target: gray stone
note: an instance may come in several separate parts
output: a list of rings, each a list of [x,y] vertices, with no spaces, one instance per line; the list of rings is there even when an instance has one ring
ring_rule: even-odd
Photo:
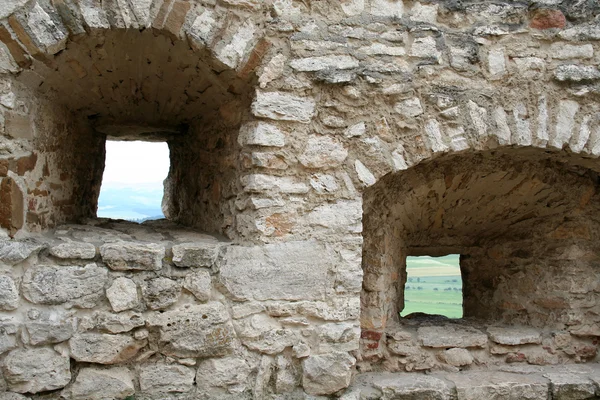
[[[452,348],[442,352],[439,357],[445,362],[453,366],[458,367],[469,365],[473,363],[473,357],[469,351],[465,349],[459,348]]]
[[[369,374],[363,378],[371,381],[372,386],[378,389],[382,395],[382,399],[387,400],[397,399],[402,400],[416,399],[423,400],[449,400],[454,398],[453,394],[454,388],[448,381],[432,376],[413,373],[399,373],[395,374],[385,373],[379,374]]]
[[[136,283],[129,278],[119,277],[113,281],[112,285],[106,290],[106,295],[110,303],[112,308],[115,312],[119,312],[130,309],[135,308],[139,305],[139,301]]]
[[[562,65],[557,67],[554,73],[554,77],[559,81],[565,81],[576,82],[596,80],[600,79],[600,71],[597,67],[593,66],[571,65]]]
[[[403,1],[399,0],[372,0],[370,10],[373,15],[385,17],[394,17],[398,18],[402,17],[404,10],[404,6]]]
[[[194,295],[199,301],[204,302],[208,301],[211,296],[212,286],[212,282],[210,274],[207,270],[198,270],[191,273],[187,274],[184,280],[183,287]]]
[[[5,393],[0,393],[0,400],[28,400],[29,398],[23,395],[17,393],[7,392],[3,392]]]
[[[40,265],[28,268],[24,275],[22,283],[22,291],[25,298],[35,304],[63,304],[72,305],[82,308],[93,308],[104,296],[104,287],[107,282],[108,270],[92,263],[83,267],[77,266],[48,266]]]
[[[455,383],[458,399],[463,400],[496,399],[517,400],[526,399],[545,400],[549,398],[549,391],[548,382],[539,375],[531,374],[517,374],[495,371],[474,372],[469,372],[450,374],[445,377]]]
[[[290,62],[290,66],[297,71],[306,72],[312,72],[327,69],[350,69],[357,68],[359,64],[358,60],[350,56],[344,55],[330,55],[328,56],[312,57],[293,60]]]
[[[335,261],[331,251],[316,241],[300,241],[249,247],[235,246],[228,247],[220,263],[220,280],[229,293],[237,299],[246,300],[289,300],[320,299],[324,297],[329,286],[328,277],[328,270],[333,268]]]
[[[551,44],[549,50],[549,54],[552,58],[559,59],[574,59],[579,58],[583,59],[592,58],[594,53],[593,47],[591,44],[579,45],[575,45],[564,43],[559,42]]]
[[[285,144],[285,135],[277,126],[260,121],[258,122],[253,122],[243,125],[240,129],[238,140],[239,144],[243,146],[247,145],[273,147],[283,147]]]
[[[222,304],[217,302],[211,302],[204,305],[188,305],[182,308],[148,316],[147,325],[159,327],[159,340],[160,352],[167,355],[178,357],[216,357],[225,355],[231,352],[235,344],[235,333],[230,321],[228,312]]]
[[[19,305],[20,301],[19,294],[18,290],[12,278],[8,276],[4,275],[0,275],[0,310],[7,311],[11,310],[15,310]]]
[[[144,340],[138,341],[127,335],[116,335],[96,333],[78,333],[68,341],[71,358],[83,362],[88,362],[102,364],[111,364],[120,363],[128,360],[135,356],[140,349],[148,343]]]
[[[181,283],[177,281],[167,278],[161,277],[146,281],[142,287],[142,294],[147,307],[153,310],[157,310],[166,308],[176,303],[178,300],[181,293]]]
[[[439,348],[458,347],[462,348],[471,347],[484,347],[487,343],[488,339],[485,334],[474,328],[466,326],[460,326],[446,325],[444,326],[430,326],[417,328],[418,337],[423,346],[430,347]]]
[[[36,319],[26,321],[24,325],[24,341],[32,345],[38,345],[58,343],[68,340],[72,337],[75,332],[75,321],[61,313],[49,311],[36,315]]]
[[[256,314],[244,319],[234,321],[234,326],[238,337],[245,346],[252,350],[267,354],[276,354],[280,353],[287,347],[291,347],[296,344],[299,340],[296,333],[292,330],[283,328],[275,319],[263,314]]]
[[[541,343],[541,333],[535,329],[523,327],[488,327],[487,331],[491,340],[499,344],[516,346],[517,345],[533,343],[531,344],[537,344]]]
[[[2,354],[9,350],[13,349],[17,347],[17,340],[16,335],[18,331],[19,327],[19,323],[15,317],[9,316],[2,316],[0,319],[0,354]]]
[[[156,244],[133,243],[121,241],[122,242],[108,243],[101,246],[100,251],[102,259],[111,269],[120,271],[125,270],[160,270],[162,267],[162,261],[165,255],[165,250],[164,245]]]
[[[213,358],[201,361],[198,366],[196,377],[196,384],[200,392],[209,392],[213,388],[222,388],[227,389],[231,388],[233,392],[240,392],[246,389],[252,369],[248,363],[244,358],[237,356],[229,356],[222,358]]]
[[[35,393],[39,392],[59,389],[67,385],[71,378],[69,358],[61,355],[51,349],[45,348],[39,348],[37,349],[17,349],[10,352],[4,360],[3,367],[3,371],[9,390],[20,393]]]
[[[348,156],[348,150],[340,143],[331,137],[318,135],[311,135],[308,139],[303,152],[298,158],[301,164],[308,168],[329,168],[341,165]]]
[[[197,242],[193,243],[184,243],[172,246],[173,258],[173,263],[179,267],[211,267],[214,263],[219,253],[220,245],[216,243],[206,243]]]
[[[94,400],[117,399],[122,399],[132,395],[136,392],[133,381],[133,376],[129,369],[122,367],[108,368],[110,369],[86,368],[82,368],[79,372],[73,384],[62,393],[68,394],[68,398],[74,400]]]
[[[193,388],[195,373],[193,369],[185,366],[175,364],[169,365],[161,363],[159,364],[147,364],[140,366],[139,370],[140,380],[140,387],[143,392],[154,393],[187,392]]]
[[[337,352],[333,353],[320,355],[313,355],[303,360],[303,375],[302,382],[304,389],[308,394],[315,395],[325,395],[332,394],[346,387],[350,384],[352,373],[352,369],[356,360],[346,352]]]
[[[93,259],[96,254],[96,248],[93,244],[89,243],[79,242],[65,242],[50,248],[50,254],[58,258],[65,259]]]
[[[59,19],[51,17],[38,3],[34,3],[33,7],[29,9],[26,15],[19,14],[17,18],[32,44],[36,46],[41,52],[51,55],[55,54],[65,48],[68,37],[65,27],[58,23]]]
[[[366,186],[371,186],[377,182],[376,178],[370,170],[359,160],[355,160],[355,164],[354,164],[357,175],[360,181]]]
[[[394,107],[394,111],[403,116],[403,117],[412,118],[416,117],[420,115],[424,112],[419,99],[417,98],[410,98],[397,103]]]
[[[13,265],[25,260],[33,254],[38,252],[47,246],[46,245],[32,241],[1,240],[0,241],[0,261],[10,265]]]
[[[262,174],[250,174],[252,175],[247,175],[241,178],[241,182],[246,192],[260,192],[298,194],[308,193],[309,189],[308,184],[297,181],[297,179],[293,177],[280,177]]]
[[[128,332],[134,329],[145,325],[145,320],[142,314],[133,312],[125,312],[117,314],[109,313],[110,312],[96,311],[92,318],[94,327],[92,328],[111,333],[121,333]]]
[[[247,18],[243,23],[239,25],[234,33],[228,42],[222,41],[216,45],[215,56],[224,64],[234,69],[238,67],[240,63],[245,57],[246,50],[252,43],[255,39],[257,29],[255,21]],[[229,30],[231,30],[233,26],[229,25]]]
[[[27,0],[3,0],[0,4],[0,19],[4,19],[10,16],[14,12],[23,7],[27,2]]]
[[[580,374],[562,371],[558,372],[545,373],[543,376],[550,380],[550,387],[552,399],[561,400],[570,400],[591,399],[595,398],[596,393],[596,389],[595,385],[587,376]]]
[[[315,101],[310,98],[300,97],[284,93],[276,92],[269,92],[257,91],[255,100],[252,104],[252,111],[255,116],[276,120],[293,121],[304,123],[309,123],[312,119],[315,113]]]

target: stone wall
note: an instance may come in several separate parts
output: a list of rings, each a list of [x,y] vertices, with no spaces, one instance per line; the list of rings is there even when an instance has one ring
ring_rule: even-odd
[[[8,391],[49,398],[93,398],[92,391],[115,390],[115,398],[305,398],[340,395],[358,371],[474,370],[516,361],[534,364],[595,362],[598,336],[597,159],[600,155],[598,9],[595,1],[539,0],[515,2],[356,0],[326,1],[265,0],[151,0],[147,1],[11,0],[0,5],[0,246],[4,326],[0,362]],[[95,219],[106,139],[167,141],[172,152],[163,205],[169,220],[142,227]],[[462,253],[466,319],[458,321],[401,320],[406,255]],[[472,332],[477,344],[452,342],[465,331]],[[445,335],[450,338],[433,346],[427,338]]]

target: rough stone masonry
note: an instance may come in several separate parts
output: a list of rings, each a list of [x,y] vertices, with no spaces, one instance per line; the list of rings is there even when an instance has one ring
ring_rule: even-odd
[[[600,396],[598,349],[600,334],[600,103],[600,6],[596,0],[420,0],[0,0],[0,399],[484,399],[586,399]],[[171,165],[162,205],[167,219],[141,225],[95,218],[104,164],[105,140],[167,141]],[[461,254],[465,318],[456,321],[429,314],[402,320],[407,256]]]

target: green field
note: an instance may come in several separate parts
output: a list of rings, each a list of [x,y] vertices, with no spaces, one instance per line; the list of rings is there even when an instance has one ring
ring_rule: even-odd
[[[400,316],[404,316],[416,312],[443,315],[452,318],[462,318],[462,282],[459,263],[459,255],[448,255],[441,257],[407,257],[407,270],[408,276],[405,288],[405,306]]]

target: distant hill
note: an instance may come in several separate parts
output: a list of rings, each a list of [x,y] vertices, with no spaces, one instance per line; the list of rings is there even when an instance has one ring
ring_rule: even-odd
[[[163,187],[162,183],[148,183],[132,185],[111,183],[102,185],[99,199],[97,216],[99,217],[130,220],[136,222],[142,222],[146,220],[164,218],[161,207],[163,192]]]

